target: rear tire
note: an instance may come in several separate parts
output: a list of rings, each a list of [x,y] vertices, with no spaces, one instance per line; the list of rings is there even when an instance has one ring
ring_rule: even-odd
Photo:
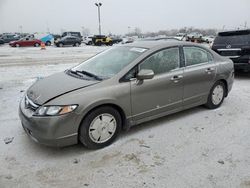
[[[225,84],[221,81],[217,81],[213,86],[210,91],[207,102],[205,105],[207,108],[211,109],[215,109],[219,107],[220,107],[220,106],[223,102],[226,95],[226,89]]]
[[[41,45],[39,43],[35,43],[34,46],[35,47],[39,47]]]
[[[81,45],[79,43],[75,43],[74,45],[75,47],[79,47]]]
[[[49,41],[48,40],[45,44],[47,45],[45,46],[51,46],[51,42]]]
[[[85,146],[90,149],[97,149],[102,148],[111,144],[115,139],[119,133],[121,129],[122,125],[122,120],[119,112],[115,109],[109,106],[103,106],[92,111],[85,117],[81,124],[79,131],[79,139],[81,143]]]

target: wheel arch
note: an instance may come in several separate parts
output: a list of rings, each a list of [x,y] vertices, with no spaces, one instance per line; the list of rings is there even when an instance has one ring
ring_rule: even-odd
[[[225,96],[226,98],[228,95],[228,84],[226,80],[224,79],[220,79],[216,81],[216,82],[220,81],[224,83],[226,91]]]

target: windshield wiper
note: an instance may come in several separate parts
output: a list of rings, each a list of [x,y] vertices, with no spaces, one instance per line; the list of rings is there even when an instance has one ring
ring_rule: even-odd
[[[75,73],[79,75],[79,74],[87,76],[95,79],[100,81],[103,80],[103,79],[96,75],[92,73],[82,70],[82,71],[77,70],[73,71],[75,70],[69,70],[73,73]]]

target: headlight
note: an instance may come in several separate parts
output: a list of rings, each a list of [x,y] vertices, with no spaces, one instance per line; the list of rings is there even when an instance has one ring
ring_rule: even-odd
[[[66,105],[64,106],[42,106],[37,109],[34,115],[39,116],[50,116],[61,115],[72,112],[73,111],[77,108],[77,105]]]

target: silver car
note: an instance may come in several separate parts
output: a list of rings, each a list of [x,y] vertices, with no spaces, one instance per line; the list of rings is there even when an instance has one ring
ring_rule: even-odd
[[[75,144],[80,142],[87,147],[93,149],[105,147],[113,142],[122,129],[127,129],[134,125],[148,121],[193,107],[205,104],[208,108],[213,109],[218,108],[231,90],[234,78],[234,73],[233,64],[231,60],[223,58],[211,50],[201,45],[184,42],[154,42],[141,42],[114,47],[101,53],[70,69],[53,75],[38,81],[29,88],[20,103],[19,114],[24,129],[29,136],[35,141],[46,145],[55,146],[63,146]]]

